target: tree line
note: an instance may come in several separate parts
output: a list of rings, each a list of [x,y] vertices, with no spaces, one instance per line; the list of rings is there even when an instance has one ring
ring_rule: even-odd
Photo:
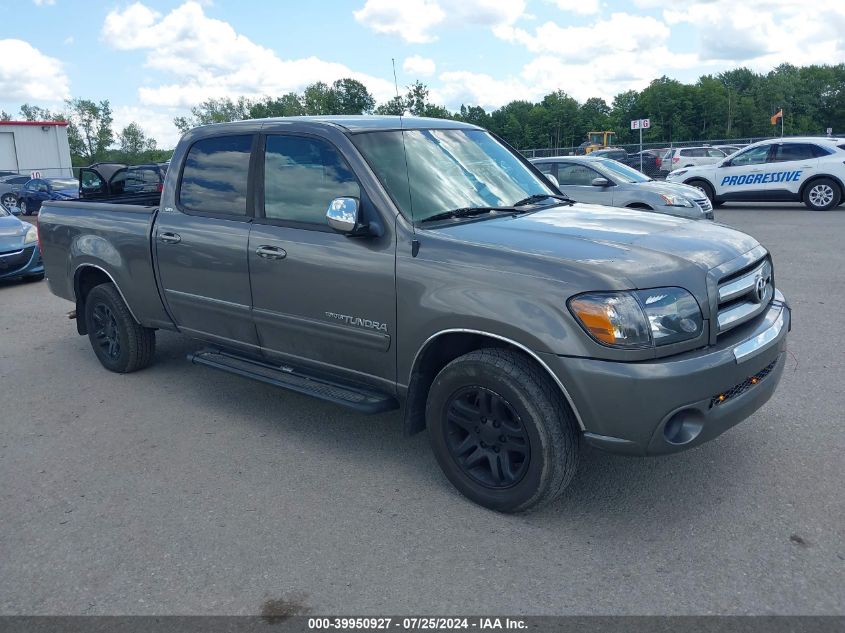
[[[629,129],[631,119],[650,118],[652,127],[644,133],[644,142],[667,144],[680,141],[762,137],[780,134],[780,125],[773,126],[769,118],[782,108],[785,135],[818,135],[833,127],[834,133],[845,133],[845,64],[797,67],[786,63],[763,75],[743,67],[714,75],[706,74],[690,85],[665,77],[653,80],[644,90],[629,90],[616,95],[610,103],[596,96],[581,103],[560,89],[535,102],[516,100],[489,112],[478,105],[463,105],[456,112],[431,102],[428,86],[417,80],[402,93],[379,105],[363,83],[347,77],[328,84],[316,81],[301,92],[255,99],[245,97],[209,99],[191,109],[190,115],[174,118],[174,124],[182,133],[197,125],[265,117],[340,114],[408,114],[465,121],[489,129],[519,149],[573,147],[581,143],[589,131],[614,130],[617,134],[617,144],[636,143],[639,134]],[[109,102],[72,99],[61,113],[26,104],[20,108],[25,120],[66,120],[74,166],[102,160],[144,162],[166,159],[170,152],[157,149],[156,142],[133,122],[115,135]],[[3,111],[0,117],[11,118]]]

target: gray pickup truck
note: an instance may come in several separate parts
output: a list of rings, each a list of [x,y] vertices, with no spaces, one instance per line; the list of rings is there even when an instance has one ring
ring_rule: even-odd
[[[651,455],[676,452],[709,441],[753,413],[770,398],[783,371],[791,311],[775,285],[771,256],[754,238],[724,226],[651,213],[570,203],[530,162],[485,130],[453,121],[388,117],[324,117],[256,120],[199,127],[186,134],[175,151],[158,207],[76,202],[45,202],[39,218],[40,241],[51,291],[75,303],[78,334],[87,334],[100,363],[113,372],[132,372],[153,362],[156,329],[177,330],[208,345],[189,357],[193,362],[372,413],[401,408],[406,433],[427,430],[437,459],[447,478],[469,499],[498,511],[515,512],[539,506],[559,496],[575,472],[580,441],[617,453]]]

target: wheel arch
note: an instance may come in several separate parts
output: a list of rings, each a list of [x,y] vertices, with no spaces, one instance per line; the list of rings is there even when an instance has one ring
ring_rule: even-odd
[[[634,209],[647,210],[654,210],[652,206],[646,203],[642,202],[633,202],[626,205],[626,208]]]
[[[117,283],[109,272],[100,266],[92,263],[83,263],[78,266],[74,272],[73,287],[76,304],[76,317],[77,330],[80,335],[88,334],[84,316],[85,304],[87,296],[94,287],[107,283],[113,284],[127,307],[134,320],[140,324],[140,322],[127,301],[125,296]]]
[[[425,409],[429,390],[437,373],[451,361],[469,352],[485,348],[510,349],[525,356],[550,377],[559,389],[582,431],[586,428],[571,396],[561,381],[544,361],[529,348],[507,337],[483,331],[456,328],[439,331],[429,337],[422,345],[415,355],[407,395],[405,400],[404,429],[406,435],[412,435],[425,430]]]
[[[816,174],[809,178],[801,185],[798,194],[802,200],[803,200],[806,189],[814,182],[823,179],[833,180],[839,187],[842,198],[845,199],[845,184],[842,179],[831,174]]]

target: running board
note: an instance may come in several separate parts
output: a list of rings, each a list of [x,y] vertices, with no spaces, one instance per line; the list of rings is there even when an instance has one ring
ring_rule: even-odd
[[[322,374],[313,373],[287,365],[280,366],[244,357],[217,349],[209,348],[188,355],[188,360],[195,364],[203,365],[231,373],[351,408],[363,413],[375,414],[398,408],[398,403],[393,397],[359,385],[340,382],[335,378]]]

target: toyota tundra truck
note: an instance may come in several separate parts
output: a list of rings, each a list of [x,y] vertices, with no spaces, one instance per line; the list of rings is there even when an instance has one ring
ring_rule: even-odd
[[[362,116],[254,120],[198,127],[181,138],[166,176],[158,207],[74,201],[44,203],[39,219],[39,237],[51,292],[74,303],[77,333],[88,336],[97,358],[108,371],[130,373],[152,364],[157,330],[178,331],[202,342],[189,361],[370,413],[397,410],[406,434],[426,431],[442,472],[461,493],[478,504],[506,513],[533,509],[556,499],[574,477],[581,441],[618,454],[657,455],[677,452],[712,440],[756,411],[771,397],[783,372],[791,312],[776,284],[771,255],[754,238],[725,226],[650,213],[573,203],[523,157],[490,132],[461,122],[420,118]]]

